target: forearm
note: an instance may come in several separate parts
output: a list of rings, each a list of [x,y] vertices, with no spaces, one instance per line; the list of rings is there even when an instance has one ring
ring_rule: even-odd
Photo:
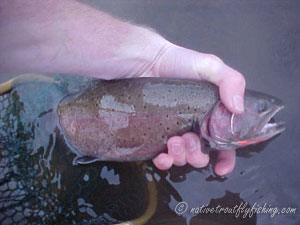
[[[79,2],[66,0],[60,1],[48,0],[44,1],[34,0],[5,0],[0,3],[1,9],[0,14],[0,73],[19,73],[30,72],[69,73],[90,75],[108,79],[127,76],[138,72],[144,68],[134,68],[137,61],[142,65],[141,61],[145,61],[145,66],[151,67],[148,63],[157,59],[157,54],[169,44],[167,41],[152,31],[119,20]],[[117,64],[120,66],[115,68],[114,72],[109,64]],[[129,69],[131,64],[134,69],[128,74]]]

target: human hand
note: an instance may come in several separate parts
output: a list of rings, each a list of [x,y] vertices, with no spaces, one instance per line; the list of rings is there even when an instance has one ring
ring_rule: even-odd
[[[211,82],[219,86],[219,89],[221,100],[229,110],[235,113],[241,113],[243,110],[243,99],[245,87],[245,78],[237,71],[224,64],[222,60],[213,55],[201,53],[173,45],[169,45],[163,52],[157,61],[153,66],[152,73],[145,74],[142,76],[154,76],[167,77],[186,78],[206,80]],[[199,135],[192,133],[187,133],[182,136],[176,136],[169,139],[167,144],[168,148],[168,153],[162,153],[153,159],[153,163],[161,170],[168,170],[172,165],[181,166],[188,164],[197,168],[205,167],[209,161],[209,155],[202,152],[200,142]],[[231,172],[235,165],[235,150],[228,151],[218,152],[218,159],[214,169],[215,173],[220,176],[225,175]]]

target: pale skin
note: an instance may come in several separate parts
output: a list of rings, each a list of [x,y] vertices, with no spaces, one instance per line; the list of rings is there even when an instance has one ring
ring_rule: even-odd
[[[1,0],[0,5],[0,74],[15,73],[66,73],[97,77],[104,79],[145,76],[182,78],[207,80],[218,85],[222,101],[231,112],[242,113],[244,109],[243,100],[245,85],[245,79],[240,73],[227,65],[220,59],[214,55],[201,53],[181,47],[171,43],[155,32],[147,28],[122,21],[82,3],[69,0],[46,0],[42,1],[36,0]],[[168,152],[159,155],[152,160],[156,167],[162,170],[168,170],[172,165],[179,166],[189,164],[197,168],[205,167],[209,161],[209,156],[201,151],[199,136],[193,133],[187,133],[182,136],[171,137],[167,142]],[[215,174],[222,176],[230,173],[235,165],[235,150],[219,152],[217,163],[214,167]]]

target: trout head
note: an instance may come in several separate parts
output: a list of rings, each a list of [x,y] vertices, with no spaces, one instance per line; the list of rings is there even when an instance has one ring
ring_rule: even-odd
[[[282,101],[274,97],[261,93],[247,90],[245,94],[245,100],[244,105],[245,111],[241,114],[236,114],[229,112],[220,100],[209,113],[205,117],[200,127],[200,134],[209,144],[211,148],[219,150],[230,150],[261,142],[270,138],[282,132],[285,128],[284,122],[280,122],[276,123],[271,120],[274,115],[284,107]]]

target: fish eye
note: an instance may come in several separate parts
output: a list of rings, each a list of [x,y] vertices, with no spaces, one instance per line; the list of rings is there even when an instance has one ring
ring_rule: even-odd
[[[266,111],[267,111],[268,107],[268,104],[263,100],[259,100],[256,106],[257,109],[258,114],[259,113],[262,113]]]

